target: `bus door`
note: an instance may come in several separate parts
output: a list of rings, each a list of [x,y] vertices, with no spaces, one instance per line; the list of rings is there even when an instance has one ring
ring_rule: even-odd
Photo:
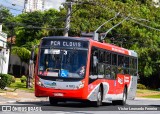
[[[136,94],[137,84],[137,77],[138,69],[137,71],[138,65],[137,67],[138,60],[135,58],[130,58],[130,75],[131,73],[130,79],[130,83],[128,89],[128,99],[134,99]]]
[[[105,69],[105,78],[106,78],[109,85],[109,89],[107,93],[106,92],[107,96],[106,94],[107,98],[105,99],[110,100],[116,99],[115,98],[115,93],[116,87],[115,89],[116,85],[116,79],[115,78],[116,76],[115,69],[116,71],[115,67],[112,66],[108,64],[106,64]]]
[[[124,59],[128,59],[122,55],[118,55],[118,60],[117,69],[117,73],[116,82],[117,80],[116,89],[116,94],[118,98],[120,94],[121,95],[122,95],[124,88],[124,76],[125,72],[124,72],[126,65],[126,60]]]
[[[128,89],[128,97],[126,98],[130,99],[134,99],[136,94],[137,82],[137,77],[135,76],[131,76],[130,79],[130,83]]]

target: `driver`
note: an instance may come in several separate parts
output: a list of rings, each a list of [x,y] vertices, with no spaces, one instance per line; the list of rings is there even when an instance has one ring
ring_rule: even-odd
[[[82,66],[79,71],[78,73],[80,76],[84,76],[85,70],[85,66]]]

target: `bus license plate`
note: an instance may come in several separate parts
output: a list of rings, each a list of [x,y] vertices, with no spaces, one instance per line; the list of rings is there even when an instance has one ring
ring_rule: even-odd
[[[54,93],[54,96],[64,96],[63,93]]]

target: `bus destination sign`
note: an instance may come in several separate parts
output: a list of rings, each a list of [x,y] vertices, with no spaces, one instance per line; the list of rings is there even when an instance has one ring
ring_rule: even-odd
[[[61,46],[62,47],[81,47],[81,42],[69,41],[51,41],[51,45],[57,47]]]
[[[87,41],[83,41],[71,40],[43,40],[42,45],[45,46],[61,47],[72,47],[83,48],[87,48],[88,46],[88,42]]]

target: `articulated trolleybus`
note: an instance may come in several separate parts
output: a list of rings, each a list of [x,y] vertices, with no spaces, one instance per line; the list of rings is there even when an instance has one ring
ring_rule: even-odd
[[[89,38],[66,37],[60,36],[55,36],[51,37],[47,37],[43,38],[39,47],[39,53],[37,58],[37,62],[35,72],[35,97],[49,97],[50,104],[53,105],[57,104],[58,102],[62,102],[70,100],[79,101],[91,101],[96,106],[100,106],[104,102],[108,102],[117,103],[123,105],[126,103],[126,99],[134,99],[135,97],[137,85],[137,74],[138,70],[137,65],[138,67],[137,53],[131,50],[129,50],[113,45],[106,43],[102,43]]]

